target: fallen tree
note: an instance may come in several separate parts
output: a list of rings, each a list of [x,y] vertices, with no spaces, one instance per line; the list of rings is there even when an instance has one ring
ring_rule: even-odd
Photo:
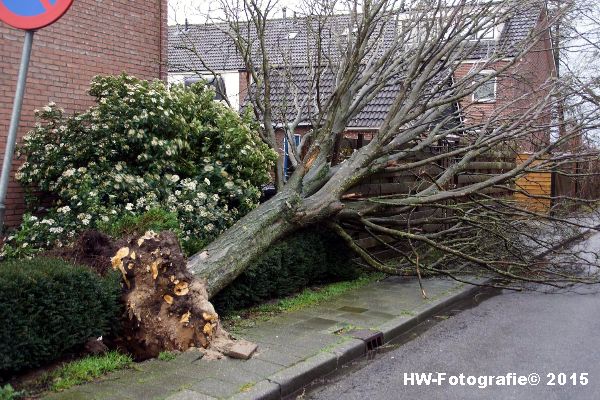
[[[126,288],[124,296],[129,322],[125,337],[129,347],[149,357],[161,350],[217,346],[218,318],[208,299],[235,280],[264,249],[299,229],[319,223],[337,233],[362,258],[365,267],[393,274],[443,274],[466,282],[465,273],[481,273],[502,278],[501,284],[515,289],[522,282],[562,286],[598,283],[597,264],[597,255],[576,253],[559,246],[565,239],[598,225],[597,198],[585,198],[576,191],[572,194],[539,193],[519,184],[520,179],[550,176],[571,163],[593,164],[599,158],[593,140],[599,114],[593,91],[582,79],[556,78],[550,68],[548,77],[541,80],[535,66],[548,41],[548,27],[553,23],[541,3],[535,0],[494,2],[423,0],[410,3],[383,0],[350,2],[341,17],[336,3],[307,2],[305,16],[294,21],[294,27],[311,46],[300,58],[286,40],[272,41],[272,33],[292,39],[289,30],[271,29],[275,3],[244,0],[238,3],[223,0],[220,29],[240,58],[251,80],[246,106],[254,111],[257,125],[212,102],[212,94],[199,86],[188,93],[178,86],[174,90],[184,99],[197,99],[208,116],[199,122],[194,107],[181,107],[183,119],[170,114],[173,127],[182,126],[195,141],[183,146],[168,128],[165,139],[156,141],[164,153],[153,160],[151,147],[144,147],[145,164],[153,173],[147,174],[175,195],[181,195],[180,173],[199,199],[215,179],[229,180],[238,157],[228,149],[226,139],[218,142],[224,161],[208,162],[199,157],[198,148],[210,152],[202,133],[227,134],[233,132],[245,137],[255,128],[271,150],[279,150],[281,137],[287,141],[290,173],[286,178],[281,153],[274,172],[277,194],[245,215],[186,262],[171,235],[130,237],[117,245],[99,246],[104,262],[121,272]],[[96,187],[115,182],[121,184],[123,177],[108,170],[102,175],[72,165],[66,174],[56,170],[56,181],[69,183],[61,193],[70,201],[78,173],[85,174]],[[379,123],[356,150],[345,147],[354,121],[377,113],[381,116]],[[382,174],[393,174],[395,193],[366,195],[356,188]],[[139,162],[130,156],[138,144],[126,142],[107,153],[124,158],[117,162],[137,172]],[[194,218],[203,212],[191,202],[180,212],[200,232],[210,225]],[[359,243],[362,233],[395,256],[385,261]],[[89,126],[75,118],[68,122],[83,132],[99,130],[94,112],[88,114]],[[126,130],[128,140],[150,135],[163,118],[155,115],[156,120],[140,131]],[[106,195],[124,215],[134,206],[126,197]],[[573,179],[598,177],[598,170],[577,168],[570,174]],[[489,42],[488,36],[517,29],[514,40]],[[179,173],[168,160],[181,151],[195,162],[181,160]],[[493,87],[498,89],[495,108],[473,98],[489,96]],[[136,82],[137,92],[147,102],[153,95],[145,83]],[[125,82],[111,95],[117,104],[132,85]],[[165,189],[159,189],[154,204],[173,204]],[[83,212],[68,221],[79,228],[91,221]],[[249,164],[265,168],[271,157],[248,157]],[[256,189],[238,180],[223,183],[227,190],[238,184],[256,195]],[[182,42],[198,60],[205,56],[182,36]],[[139,187],[124,186],[133,198],[146,189],[136,177]],[[227,211],[231,205],[216,192],[216,206]],[[566,205],[586,214],[575,218],[562,211]],[[164,100],[173,96],[165,87],[155,83]],[[61,126],[41,128],[60,136]],[[42,145],[36,147],[41,158],[50,152]],[[67,212],[64,206],[53,210],[57,218]],[[139,122],[138,109],[126,120]],[[370,107],[385,99],[385,110]],[[247,151],[244,143],[236,141],[238,152]],[[103,134],[113,135],[108,119]],[[31,174],[45,173],[42,169],[31,167]],[[259,184],[264,172],[249,181]],[[94,197],[93,205],[108,206]],[[105,146],[114,146],[114,140],[103,140]],[[265,147],[254,141],[254,151]],[[545,208],[530,207],[534,203],[541,203]],[[121,106],[108,111],[121,112]]]
[[[550,193],[534,193],[516,184],[524,177],[553,173],[564,164],[576,162],[588,163],[598,159],[598,151],[588,139],[593,138],[599,109],[590,102],[583,108],[581,81],[555,77],[550,54],[548,76],[541,79],[534,55],[549,48],[549,28],[569,12],[565,8],[549,16],[542,1],[483,2],[428,0],[412,2],[381,0],[353,1],[342,4],[305,1],[300,8],[303,15],[279,23],[270,19],[279,8],[276,2],[221,0],[219,17],[207,16],[233,54],[237,54],[252,83],[247,99],[261,124],[261,139],[274,149],[278,149],[278,135],[285,137],[292,174],[285,180],[282,154],[274,175],[278,193],[231,227],[187,262],[190,270],[198,277],[206,279],[210,297],[229,284],[272,243],[305,226],[325,222],[363,258],[365,266],[394,274],[436,272],[459,279],[460,273],[477,271],[503,278],[507,287],[516,282],[535,282],[561,286],[577,282],[598,283],[598,276],[591,272],[583,276],[564,269],[556,245],[567,233],[552,235],[560,230],[595,228],[596,200]],[[342,149],[349,125],[383,98],[391,98],[380,125],[373,131],[369,142],[344,158]],[[345,195],[355,186],[384,171],[418,177],[418,184],[392,195],[349,198]],[[178,46],[187,50],[192,65],[203,65],[199,74],[218,74],[194,41],[192,27],[179,33]],[[356,232],[365,232],[398,256],[392,263],[377,258],[356,242]],[[498,86],[497,106],[488,111],[472,98],[492,84]],[[570,219],[558,212],[566,200],[589,212],[588,219]],[[491,44],[486,38],[504,35],[514,29],[525,29],[508,41],[505,35]],[[469,173],[469,165],[491,166],[495,171]],[[548,202],[548,210],[532,209],[528,203],[544,200]],[[574,178],[598,176],[598,171],[575,172]],[[297,35],[311,44],[305,47],[289,43]],[[545,263],[533,262],[533,255],[548,251]],[[434,210],[423,221],[422,210]],[[530,200],[517,202],[514,195],[520,195]],[[591,264],[576,256],[579,266]],[[437,225],[437,230],[427,230],[423,225]],[[561,118],[553,117],[560,108]],[[302,135],[298,144],[294,134]]]

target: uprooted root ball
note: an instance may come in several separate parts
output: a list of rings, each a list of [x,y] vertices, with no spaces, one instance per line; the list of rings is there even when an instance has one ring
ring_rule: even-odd
[[[208,298],[204,283],[194,277],[187,269],[185,260],[175,235],[168,232],[157,234],[150,231],[141,237],[128,240],[119,248],[111,259],[112,267],[121,272],[126,288],[124,299],[127,315],[123,340],[126,347],[140,358],[155,357],[161,351],[185,351],[191,347],[206,348],[219,336],[219,344],[224,339],[229,339],[229,335],[221,329],[218,316]]]

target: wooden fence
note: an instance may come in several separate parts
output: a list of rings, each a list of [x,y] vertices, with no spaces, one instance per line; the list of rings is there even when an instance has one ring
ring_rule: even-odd
[[[396,172],[396,165],[374,175],[352,188],[343,197],[343,201],[362,201],[377,197],[416,193],[429,186],[434,179],[447,168],[458,160],[447,157],[436,163],[431,163],[415,170]],[[515,158],[508,153],[495,151],[483,155],[468,164],[448,185],[455,189],[486,180],[491,176],[506,172],[515,167]],[[397,224],[405,224],[413,227],[417,226],[424,231],[433,232],[441,229],[444,225],[432,220],[443,219],[448,211],[432,207],[417,207],[409,213],[399,213],[393,209],[387,211],[388,215],[395,219]],[[367,234],[360,232],[354,232],[353,234],[358,244],[365,248],[371,248],[381,246],[380,242]],[[448,146],[433,146],[427,152],[423,152],[407,162],[430,158],[433,155],[448,152]],[[512,192],[506,186],[486,188],[480,192],[493,196],[510,196]],[[393,242],[393,238],[382,236],[382,241]]]

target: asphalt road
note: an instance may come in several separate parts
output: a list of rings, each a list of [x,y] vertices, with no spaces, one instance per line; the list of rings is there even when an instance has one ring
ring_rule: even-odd
[[[390,351],[384,351],[369,362],[364,361],[346,368],[343,373],[331,378],[324,384],[305,393],[302,398],[342,400],[353,399],[552,399],[600,399],[600,288],[577,288],[576,292],[547,293],[533,292],[520,293],[506,292],[486,300],[474,308],[465,310],[435,325],[412,340]],[[540,375],[539,385],[489,386],[485,388],[473,386],[450,385],[448,381],[453,374],[459,380],[461,373],[466,376],[498,376],[513,373],[527,377],[534,373]],[[438,372],[447,374],[442,384],[418,385],[405,382],[404,373],[433,373],[434,379]],[[600,249],[600,234],[587,241],[586,246]],[[587,385],[583,385],[582,373],[587,373]],[[551,373],[555,374],[554,385],[550,385]],[[572,385],[574,372],[576,385]]]

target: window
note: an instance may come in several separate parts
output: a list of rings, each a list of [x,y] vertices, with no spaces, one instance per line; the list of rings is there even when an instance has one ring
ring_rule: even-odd
[[[188,87],[197,82],[202,81],[206,82],[207,85],[213,87],[215,91],[215,100],[219,101],[224,100],[227,95],[225,83],[223,78],[219,76],[207,75],[202,77],[191,77],[185,78],[184,83],[185,87]]]
[[[471,40],[496,40],[496,32],[499,28],[496,23],[494,19],[486,18],[485,20],[477,22],[473,22],[471,23],[478,26],[477,31],[472,35]]]
[[[496,77],[490,78],[488,77],[495,72],[493,71],[482,71],[477,75],[473,84],[478,86],[473,93],[473,102],[478,102],[483,103],[496,102],[496,92],[497,86]]]

